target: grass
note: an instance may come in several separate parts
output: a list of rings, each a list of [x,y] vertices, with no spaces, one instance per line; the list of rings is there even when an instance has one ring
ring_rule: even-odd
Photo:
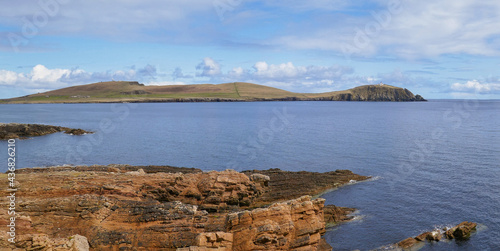
[[[115,82],[103,82],[66,88],[12,99],[0,100],[0,103],[88,103],[111,102],[120,102],[147,101],[167,99],[211,98],[236,99],[244,100],[267,99],[277,99],[294,97],[297,98],[306,98],[329,97],[336,95],[348,93],[361,93],[372,92],[373,89],[382,91],[396,87],[387,85],[381,86],[376,85],[368,86],[372,89],[370,90],[364,86],[342,91],[322,93],[296,93],[261,85],[239,82],[220,84],[215,85],[211,84],[187,85],[145,86],[135,82],[117,81]],[[148,94],[123,94],[123,93],[143,92]],[[89,96],[89,98],[79,97],[73,98],[70,96]]]
[[[42,96],[33,96],[28,98],[31,101],[52,101],[65,100],[70,99],[69,96],[48,96],[50,97]]]
[[[120,98],[124,99],[131,98],[129,99],[151,98],[200,98],[204,97],[227,98],[239,98],[238,94],[232,93],[178,93],[176,94],[145,94],[131,95],[117,94],[109,95],[101,97],[94,97],[97,98]]]

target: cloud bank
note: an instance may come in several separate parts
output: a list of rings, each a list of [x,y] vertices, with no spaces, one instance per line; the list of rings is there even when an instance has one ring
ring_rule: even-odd
[[[132,80],[153,78],[157,75],[155,66],[147,65],[143,68],[135,69],[135,67],[125,70],[110,71],[102,72],[90,72],[80,69],[60,69],[58,68],[50,69],[43,65],[38,64],[28,73],[19,73],[12,71],[4,70],[0,70],[0,86],[17,87],[27,90],[36,90],[40,92],[77,85],[86,84],[103,81],[120,80]]]

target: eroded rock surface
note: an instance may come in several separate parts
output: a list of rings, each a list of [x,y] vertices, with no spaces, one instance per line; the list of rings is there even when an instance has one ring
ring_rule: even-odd
[[[329,246],[320,236],[325,232],[324,199],[313,200],[308,194],[321,192],[331,188],[326,181],[322,189],[317,185],[300,188],[305,182],[295,183],[298,176],[292,172],[286,172],[285,178],[276,178],[280,170],[269,171],[275,175],[248,173],[244,174],[232,170],[203,172],[197,169],[154,166],[135,167],[124,165],[105,166],[57,167],[49,168],[19,169],[16,176],[16,211],[18,215],[16,222],[17,240],[17,246],[8,243],[6,232],[0,232],[0,248],[31,248],[36,246],[32,239],[41,234],[46,237],[45,246],[50,247],[72,248],[69,244],[60,240],[68,240],[68,236],[84,236],[91,250],[250,250],[330,250]],[[335,174],[324,174],[316,173],[305,175],[312,179],[321,180],[324,175],[337,186],[352,180],[356,174],[340,171]],[[7,215],[7,202],[3,200],[0,204],[0,215]],[[301,191],[292,193],[292,189],[277,190],[288,182],[290,186]],[[7,219],[1,218],[0,225],[8,225]],[[6,178],[6,174],[1,174],[0,178]]]
[[[288,200],[297,198],[306,195],[314,196],[349,183],[351,181],[362,181],[371,177],[355,174],[348,170],[339,170],[322,173],[302,171],[297,172],[285,171],[278,169],[270,169],[268,170],[256,170],[244,171],[242,172],[250,176],[257,174],[268,176],[270,178],[268,191],[256,200],[256,204],[263,205],[278,201]]]

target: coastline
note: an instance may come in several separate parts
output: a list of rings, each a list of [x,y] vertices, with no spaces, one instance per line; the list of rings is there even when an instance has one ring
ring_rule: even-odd
[[[295,93],[267,86],[249,83],[237,82],[214,85],[210,84],[173,86],[146,86],[135,81],[111,81],[68,87],[61,89],[14,98],[0,100],[0,104],[17,103],[117,103],[128,102],[132,103],[177,102],[245,102],[268,101],[392,101],[399,102],[426,101],[422,96],[414,94],[407,89],[384,84],[360,86],[346,90],[320,93]]]
[[[4,101],[0,100],[0,105],[5,104],[94,104],[133,103],[196,103],[219,102],[274,102],[285,101],[289,102],[296,101],[327,101],[350,102],[417,102],[428,101],[426,100],[386,100],[382,99],[378,100],[377,99],[371,100],[344,99],[322,98],[303,98],[292,97],[288,98],[267,98],[237,99],[215,98],[194,98],[172,99],[131,99],[109,100],[80,100],[70,102],[66,101]]]
[[[240,173],[232,170],[203,172],[199,169],[164,166],[95,165],[93,166],[26,168],[17,170],[16,184],[19,189],[16,196],[23,199],[19,202],[18,232],[23,233],[16,244],[18,248],[31,248],[43,236],[43,245],[54,248],[60,240],[77,235],[80,240],[85,237],[91,249],[108,250],[115,248],[139,248],[169,250],[182,250],[188,248],[218,247],[222,250],[271,249],[288,249],[295,248],[327,250],[329,245],[321,237],[326,231],[325,216],[339,220],[339,216],[324,213],[324,199],[312,199],[311,195],[329,188],[326,183],[335,179],[338,187],[353,179],[364,180],[369,178],[344,170],[326,173],[290,172],[273,169],[262,171],[245,171]],[[321,182],[302,179],[302,183],[297,183],[297,177],[308,177]],[[0,241],[0,247],[14,247],[4,241]],[[288,190],[278,190],[279,187],[289,187]],[[212,235],[219,236],[211,241]]]

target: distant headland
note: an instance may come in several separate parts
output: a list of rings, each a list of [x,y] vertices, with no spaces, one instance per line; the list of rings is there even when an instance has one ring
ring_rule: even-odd
[[[321,93],[296,93],[262,85],[240,82],[216,84],[175,85],[153,86],[147,86],[134,81],[110,81],[69,87],[61,89],[14,98],[0,100],[0,104],[13,103],[106,103],[129,102],[228,102],[251,101],[395,101],[399,102],[418,101],[426,101],[422,96],[414,94],[407,89],[384,84],[358,86],[347,90]]]

